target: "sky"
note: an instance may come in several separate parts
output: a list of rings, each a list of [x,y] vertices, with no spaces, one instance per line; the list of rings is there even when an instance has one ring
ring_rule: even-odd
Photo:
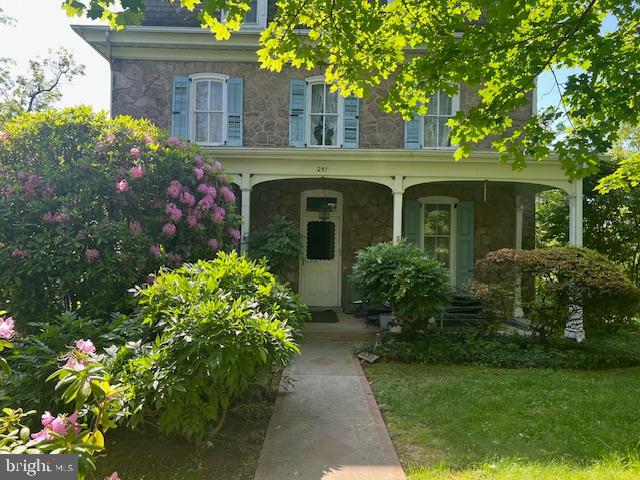
[[[0,0],[0,6],[5,13],[17,20],[13,26],[0,26],[0,57],[11,57],[17,62],[16,71],[21,72],[25,70],[29,60],[37,56],[47,56],[48,50],[63,47],[72,52],[78,62],[85,65],[85,76],[74,79],[72,84],[64,85],[62,89],[63,97],[57,106],[69,106],[81,104],[88,104],[98,110],[108,110],[110,96],[109,67],[108,62],[71,30],[70,25],[75,24],[99,23],[76,17],[72,18],[66,16],[60,6],[62,0]],[[550,72],[545,72],[538,78],[537,103],[539,111],[550,105],[558,106],[560,97]],[[556,72],[561,83],[570,74],[571,70],[563,70]],[[610,19],[606,19],[602,30],[615,29],[615,23]]]

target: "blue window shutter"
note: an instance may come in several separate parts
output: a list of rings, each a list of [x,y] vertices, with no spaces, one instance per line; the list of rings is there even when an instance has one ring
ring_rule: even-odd
[[[189,77],[173,76],[173,83],[172,117],[171,132],[173,136],[187,138],[188,134],[189,106]]]
[[[421,204],[417,201],[404,199],[403,206],[403,237],[406,241],[408,243],[414,244],[420,246],[421,216]]]
[[[303,80],[291,80],[290,89],[290,113],[289,136],[289,145],[295,147],[305,147],[305,127],[306,93],[306,82]]]
[[[405,138],[405,149],[421,149],[420,140],[420,124],[421,124],[419,116],[415,116],[409,121],[405,122],[404,134]]]
[[[462,201],[457,204],[457,234],[456,285],[461,288],[465,288],[472,276],[474,265],[474,223],[475,219],[474,212],[474,201]]]
[[[243,134],[243,78],[229,78],[227,84],[227,145],[234,146],[242,146]]]
[[[359,144],[359,98],[352,96],[350,96],[344,99],[344,112],[343,137],[344,135],[343,147],[348,148],[358,148]]]

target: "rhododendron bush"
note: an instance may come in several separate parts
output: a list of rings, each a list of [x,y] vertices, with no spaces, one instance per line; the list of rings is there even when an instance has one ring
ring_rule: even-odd
[[[127,311],[131,298],[125,293],[132,285],[141,283],[162,265],[177,266],[184,261],[212,258],[218,250],[227,250],[236,246],[240,238],[235,194],[219,162],[205,159],[194,146],[166,136],[148,121],[121,117],[112,120],[85,107],[23,115],[3,125],[0,142],[0,292],[17,321],[42,319],[65,310],[79,310],[82,314],[101,315],[116,310]]]
[[[72,412],[52,414],[49,410],[43,412],[36,428],[32,428],[35,411],[26,411],[22,408],[9,408],[5,406],[0,412],[0,454],[46,453],[65,454],[73,454],[78,456],[78,478],[82,480],[95,470],[94,456],[105,448],[104,432],[116,426],[117,421],[128,414],[126,404],[130,388],[115,382],[103,362],[108,356],[98,354],[95,347],[90,339],[80,339],[60,358],[62,362],[58,369],[49,377],[49,381],[56,380],[55,390],[59,391],[66,408]],[[7,348],[13,348],[11,341],[15,336],[14,323],[11,317],[6,316],[6,312],[0,310],[0,352]],[[10,369],[7,363],[3,373]]]
[[[234,252],[227,254],[220,252],[215,260],[185,265],[175,270],[162,271],[153,285],[138,290],[141,318],[148,329],[144,336],[151,340],[139,346],[133,359],[126,365],[123,378],[133,386],[134,395],[130,409],[135,413],[134,422],[151,417],[162,431],[179,433],[194,441],[201,441],[213,432],[224,420],[227,410],[242,403],[242,395],[247,394],[276,367],[283,368],[293,354],[299,351],[295,332],[309,314],[306,308],[289,288],[279,283],[263,264],[248,260]]]

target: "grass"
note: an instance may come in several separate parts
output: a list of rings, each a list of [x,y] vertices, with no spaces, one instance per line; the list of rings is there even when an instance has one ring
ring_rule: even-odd
[[[601,371],[538,370],[534,369],[519,370],[464,366],[447,366],[383,363],[366,367],[367,374],[401,460],[412,480],[475,480],[484,479],[509,480],[568,479],[573,480],[640,479],[640,368],[616,369]]]
[[[198,448],[179,437],[171,436],[164,436],[153,430],[146,432],[115,430],[109,431],[107,435],[106,456],[99,458],[96,479],[101,480],[115,470],[123,480],[202,480],[206,479],[225,480],[245,480],[253,479],[262,445],[274,404],[270,400],[245,405],[230,414],[222,429],[210,443]]]

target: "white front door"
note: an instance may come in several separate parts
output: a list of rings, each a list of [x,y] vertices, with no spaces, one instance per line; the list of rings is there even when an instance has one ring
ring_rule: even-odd
[[[342,198],[341,193],[323,190],[302,192],[301,205],[301,225],[304,247],[301,257],[300,274],[300,294],[303,302],[309,306],[339,307],[340,303],[341,275],[341,254]]]

